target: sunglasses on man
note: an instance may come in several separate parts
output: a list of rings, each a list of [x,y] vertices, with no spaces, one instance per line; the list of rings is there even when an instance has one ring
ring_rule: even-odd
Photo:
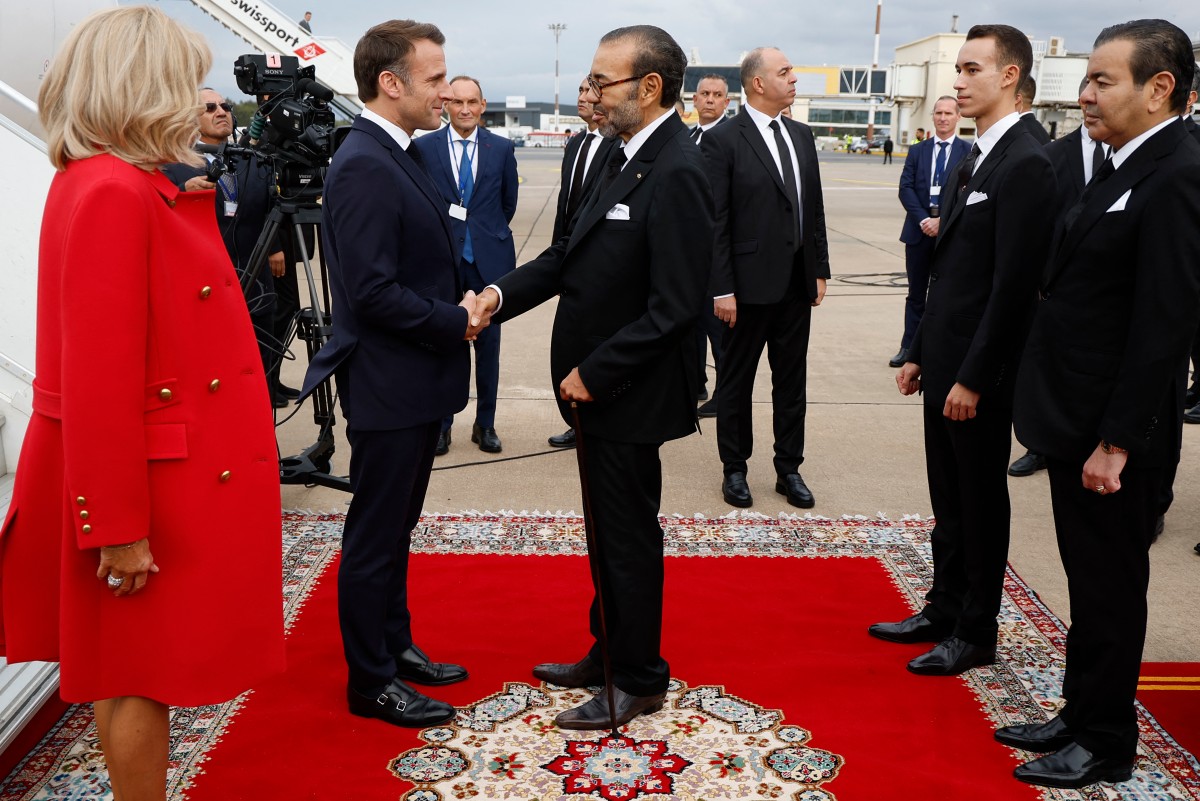
[[[231,113],[233,109],[232,105],[226,102],[216,103],[208,102],[204,104],[205,106],[205,113],[211,114],[215,112],[218,106],[227,113]]]

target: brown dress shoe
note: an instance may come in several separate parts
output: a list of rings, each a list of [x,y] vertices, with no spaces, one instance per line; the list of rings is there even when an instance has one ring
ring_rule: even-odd
[[[555,719],[556,724],[560,729],[577,730],[598,730],[609,729],[613,724],[610,715],[606,688],[582,705],[562,712]],[[652,713],[661,710],[664,704],[665,692],[647,696],[634,696],[626,693],[618,688],[613,688],[617,729],[639,715]]]
[[[576,664],[558,663],[543,663],[534,667],[532,672],[535,677],[543,681],[563,687],[574,688],[585,688],[591,686],[598,686],[604,684],[603,668],[586,656]]]

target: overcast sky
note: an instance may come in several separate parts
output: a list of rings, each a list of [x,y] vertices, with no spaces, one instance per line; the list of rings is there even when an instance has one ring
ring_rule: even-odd
[[[561,104],[571,106],[577,82],[588,70],[599,37],[613,28],[634,24],[655,24],[667,30],[690,57],[696,53],[703,64],[736,64],[742,52],[759,45],[779,46],[795,64],[864,65],[872,59],[876,0],[691,0],[675,2],[505,0],[501,2],[454,0],[413,4],[366,2],[362,0],[273,0],[273,5],[296,20],[310,9],[315,36],[336,36],[351,48],[365,30],[390,13],[436,23],[447,37],[446,52],[449,72],[471,74],[481,81],[487,98],[500,105],[506,95],[525,95],[529,101],[553,101],[555,37],[548,27],[553,22],[567,25],[560,37]],[[959,14],[958,31],[965,32],[972,24],[998,22],[1014,25],[1035,39],[1063,36],[1069,51],[1087,51],[1102,26],[1140,17],[1163,17],[1182,27],[1194,41],[1200,37],[1200,4],[1193,0],[1009,0],[1000,3],[989,0],[883,0],[879,64],[891,63],[895,46],[950,29],[952,14]],[[232,60],[251,49],[229,31],[198,10],[190,0],[156,0],[164,10],[207,37],[216,58],[210,84],[235,98],[241,98],[231,75]]]

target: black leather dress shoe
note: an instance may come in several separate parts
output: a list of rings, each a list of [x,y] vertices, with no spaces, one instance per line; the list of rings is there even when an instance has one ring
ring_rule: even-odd
[[[276,394],[277,394],[289,399],[295,399],[299,397],[300,391],[298,389],[279,383],[276,388]]]
[[[609,729],[612,724],[608,704],[607,687],[590,700],[579,706],[560,713],[555,720],[558,728],[572,730],[592,730]],[[624,725],[639,715],[652,713],[661,710],[664,704],[665,692],[647,696],[634,696],[614,687],[613,694],[617,728]]]
[[[951,676],[960,674],[973,667],[995,663],[995,647],[988,648],[971,644],[955,636],[951,636],[926,653],[913,659],[908,663],[907,668],[910,672],[921,675]]]
[[[778,494],[785,495],[789,504],[801,508],[814,508],[815,500],[813,495],[799,474],[789,474],[778,477],[775,489]]]
[[[1022,477],[1031,475],[1038,471],[1046,468],[1046,461],[1044,456],[1028,450],[1024,455],[1013,462],[1008,469],[1008,475],[1016,477]]]
[[[1183,419],[1185,423],[1194,424],[1200,424],[1200,403],[1197,403],[1184,412]]]
[[[1014,777],[1023,782],[1036,785],[1065,789],[1079,789],[1098,782],[1124,782],[1132,777],[1134,759],[1109,759],[1098,757],[1077,743],[1072,742],[1056,753],[1039,758],[1014,769]]]
[[[697,416],[701,418],[715,418],[717,415],[717,400],[715,395],[704,403],[699,406],[697,410]]]
[[[902,367],[908,361],[908,349],[902,347],[888,362],[889,367],[896,368]]]
[[[395,678],[384,691],[373,697],[365,696],[347,685],[347,698],[350,712],[358,716],[379,719],[397,726],[412,728],[420,728],[447,723],[455,718],[456,710],[452,705],[426,696],[407,686]]]
[[[439,433],[435,448],[435,456],[441,456],[447,454],[451,443],[452,437],[450,428]]]
[[[501,441],[493,427],[485,427],[475,424],[472,430],[471,442],[479,445],[480,450],[489,453],[499,453],[503,450]]]
[[[397,667],[396,678],[413,683],[432,686],[446,685],[462,681],[468,678],[468,673],[465,668],[457,664],[432,662],[426,654],[414,645],[405,651],[394,656]]]
[[[952,633],[946,627],[932,622],[922,614],[918,613],[898,622],[892,623],[877,623],[870,626],[868,632],[871,636],[892,642],[901,643],[909,643],[928,642],[939,643]]]
[[[563,687],[574,688],[582,688],[603,685],[604,681],[603,667],[586,657],[575,664],[561,663],[543,663],[534,667],[532,672],[535,677],[543,681]]]
[[[705,401],[709,399],[709,393],[706,386],[702,386],[697,394],[697,402]]]
[[[1186,390],[1184,402],[1184,409],[1186,410],[1200,403],[1200,386],[1193,384]]]
[[[281,409],[289,407],[293,401],[279,393],[273,395],[272,400],[273,408],[277,409]]]
[[[1165,529],[1165,515],[1161,514],[1156,517],[1150,541],[1152,545],[1157,542],[1157,541]]]
[[[547,441],[552,447],[565,448],[575,447],[576,443],[576,437],[574,428],[570,428],[561,435],[550,436]]]
[[[997,741],[1015,748],[1040,753],[1048,753],[1058,751],[1071,743],[1073,739],[1061,717],[1056,716],[1050,720],[1042,723],[1005,726],[995,731],[994,737]]]
[[[724,500],[733,506],[741,508],[746,508],[752,506],[753,500],[746,481],[746,474],[742,472],[735,472],[725,476],[722,488]]]

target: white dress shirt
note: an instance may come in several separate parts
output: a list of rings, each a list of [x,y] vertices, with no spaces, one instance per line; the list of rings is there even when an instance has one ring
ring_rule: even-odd
[[[466,149],[471,169],[473,183],[478,177],[478,164],[477,153],[478,125],[468,137],[463,138],[453,126],[447,126],[449,130],[448,140],[450,151],[450,159],[456,186],[461,186],[459,172],[464,146],[457,143],[467,141]]]
[[[1093,176],[1092,171],[1093,157],[1095,142],[1089,135],[1086,125],[1080,125],[1081,139],[1081,153],[1083,166],[1084,182],[1085,187],[1090,182]],[[1106,158],[1111,155],[1109,146],[1101,144]]]
[[[412,141],[412,137],[397,125],[369,108],[365,108],[361,113],[362,117],[371,121],[377,124],[397,142],[403,149],[407,151]]]
[[[591,171],[595,156],[603,140],[598,128],[594,130],[586,132],[584,136],[592,137],[586,156],[583,174],[585,183]],[[572,180],[575,173],[580,155],[583,150],[583,146],[589,143],[586,141],[582,141],[576,153],[574,162],[572,164],[571,170],[568,174],[568,180]]]
[[[1114,170],[1119,168],[1142,144],[1162,129],[1178,120],[1174,115],[1131,140],[1118,149],[1112,151],[1111,158]]]
[[[999,120],[983,134],[978,137],[975,143],[979,147],[980,155],[976,158],[973,174],[978,171],[979,167],[984,161],[991,150],[1011,127],[1018,124],[1021,115],[1014,111]]]

